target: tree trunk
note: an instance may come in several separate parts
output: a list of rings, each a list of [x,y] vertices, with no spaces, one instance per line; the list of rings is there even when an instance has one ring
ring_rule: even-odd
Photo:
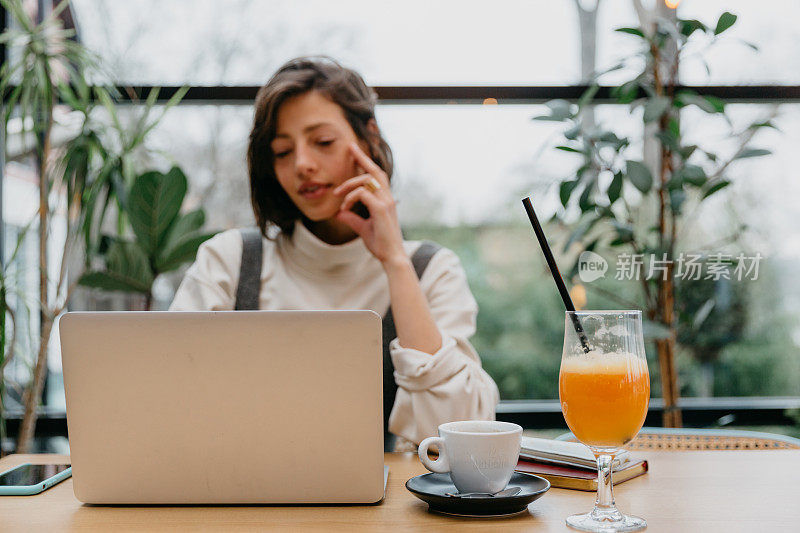
[[[669,338],[656,340],[656,345],[659,361],[664,405],[663,426],[668,427],[682,427],[682,417],[678,405],[679,393],[675,361],[674,288],[675,219],[668,195],[667,184],[672,176],[673,167],[671,150],[656,138],[656,132],[668,130],[669,114],[661,115],[658,123],[645,125],[643,154],[644,160],[657,180],[657,200],[659,239],[658,246],[659,253],[665,254],[667,272],[657,282],[657,296],[654,309],[650,307],[648,315],[670,330]],[[677,42],[672,42],[662,49],[651,43],[653,82],[655,93],[659,96],[672,98],[677,81],[678,53]],[[652,9],[645,9],[640,0],[633,1],[642,29],[649,34],[654,34],[658,17],[675,20],[675,10],[668,9],[662,2],[656,2]],[[663,258],[651,256],[651,261]]]
[[[668,265],[667,274],[659,283],[658,304],[661,323],[668,327],[673,333],[666,339],[659,339],[656,344],[659,360],[662,388],[662,395],[664,402],[663,427],[682,428],[682,416],[678,406],[679,391],[677,381],[677,370],[675,364],[674,306],[674,287],[672,266]]]
[[[24,413],[19,435],[17,449],[17,453],[28,453],[35,430],[38,406],[40,401],[47,371],[47,356],[53,318],[50,311],[48,288],[48,263],[47,244],[49,201],[49,187],[47,169],[53,122],[53,109],[50,105],[45,118],[45,125],[39,158],[39,225],[40,313],[40,343],[32,383],[26,390],[24,396]]]
[[[20,428],[17,449],[17,453],[29,453],[31,444],[35,433],[37,418],[37,410],[42,394],[47,368],[47,358],[49,341],[52,328],[52,320],[46,319],[43,325],[41,341],[32,385],[26,390],[24,402],[25,406],[25,413]]]

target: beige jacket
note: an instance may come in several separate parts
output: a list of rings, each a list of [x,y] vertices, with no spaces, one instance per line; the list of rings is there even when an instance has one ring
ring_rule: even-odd
[[[389,431],[415,443],[436,434],[438,425],[447,421],[473,419],[493,419],[499,398],[497,387],[490,376],[482,369],[480,359],[468,340],[475,332],[477,305],[469,289],[464,271],[456,255],[443,247],[431,260],[420,282],[443,341],[441,349],[433,355],[402,347],[396,338],[390,343],[390,350],[398,390],[389,421]],[[260,299],[260,310],[368,309],[384,316],[390,305],[388,283],[381,265],[369,252],[361,239],[337,246],[325,244],[298,222],[291,238],[280,236],[274,241],[264,239]],[[231,310],[234,306],[241,260],[242,242],[238,229],[219,233],[200,247],[195,262],[188,270],[172,302],[170,310]],[[405,241],[407,255],[412,256],[421,242]]]

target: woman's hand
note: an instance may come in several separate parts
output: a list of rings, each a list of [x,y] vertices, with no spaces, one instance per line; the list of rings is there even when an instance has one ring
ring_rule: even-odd
[[[404,250],[402,237],[396,211],[396,203],[391,193],[388,176],[355,142],[348,145],[355,158],[357,167],[367,172],[347,180],[336,188],[332,193],[345,197],[336,218],[350,227],[360,236],[371,253],[386,267],[390,264],[398,262],[409,262]],[[370,215],[366,220],[350,210],[359,201],[366,206]]]
[[[345,197],[336,218],[350,227],[361,237],[369,250],[382,264],[387,275],[392,312],[400,345],[434,355],[442,347],[442,337],[435,323],[411,262],[404,250],[402,236],[396,212],[396,203],[390,191],[388,177],[382,169],[364,153],[355,142],[348,146],[355,157],[357,165],[366,172],[344,182],[332,192]],[[360,200],[368,209],[370,216],[365,220],[350,210]]]

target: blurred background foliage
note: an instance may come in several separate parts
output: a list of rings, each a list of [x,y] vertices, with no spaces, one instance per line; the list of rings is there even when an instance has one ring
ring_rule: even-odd
[[[477,330],[473,343],[481,356],[484,366],[498,384],[502,399],[552,399],[558,396],[557,384],[563,339],[564,309],[530,228],[520,224],[445,227],[419,225],[405,228],[405,238],[433,240],[455,251],[461,259],[479,307]],[[730,309],[710,313],[700,333],[690,334],[684,321],[679,328],[678,365],[682,396],[702,396],[706,391],[704,364],[712,368],[711,396],[800,396],[800,367],[791,333],[793,318],[774,306],[780,292],[768,261],[762,261],[759,280],[727,281],[733,300]],[[615,280],[613,274],[616,258],[606,254],[609,270],[604,278],[585,285],[588,309],[617,309],[620,299],[637,300],[637,282]],[[714,290],[715,282],[702,280],[679,288],[679,303],[682,311],[693,316],[708,299],[706,293]],[[647,344],[653,398],[660,395],[659,369],[651,343]],[[545,228],[554,243],[559,241],[559,228],[553,224]],[[708,358],[701,356],[714,348],[715,356]]]

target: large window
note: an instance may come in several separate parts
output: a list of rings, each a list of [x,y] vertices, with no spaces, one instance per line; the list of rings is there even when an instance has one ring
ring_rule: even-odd
[[[339,0],[334,5],[324,0],[235,0],[230,2],[166,0],[141,0],[121,3],[110,0],[73,0],[82,38],[108,62],[121,84],[260,85],[284,60],[298,55],[324,53],[338,58],[361,71],[371,85],[568,85],[582,81],[581,48],[583,38],[595,52],[597,66],[608,66],[636,45],[629,37],[612,31],[616,27],[639,25],[633,0],[503,0],[489,4],[475,0],[411,1],[377,6],[366,0]],[[709,55],[710,76],[698,60],[684,66],[683,79],[687,84],[800,84],[800,52],[796,45],[800,30],[793,22],[800,18],[800,4],[792,0],[770,0],[767,4],[743,0],[684,0],[679,7],[679,16],[711,21],[727,10],[740,16],[729,40]],[[599,4],[594,35],[581,34],[577,5],[592,10]],[[754,53],[742,41],[757,44],[762,53]],[[640,0],[646,8],[657,0]]]
[[[480,306],[478,333],[473,340],[505,399],[555,399],[563,329],[563,308],[518,200],[534,192],[541,218],[548,220],[559,207],[556,182],[572,173],[578,164],[573,155],[554,150],[563,133],[559,124],[530,120],[545,111],[544,105],[501,100],[500,105],[442,104],[455,86],[577,86],[585,79],[587,60],[580,51],[588,46],[595,67],[602,68],[634,49],[634,40],[612,29],[639,24],[632,0],[611,0],[464,2],[405,2],[377,9],[372,1],[278,1],[198,2],[141,0],[136,2],[73,0],[81,40],[100,54],[120,85],[258,86],[286,59],[302,54],[326,53],[361,71],[370,84],[378,86],[441,86],[437,101],[379,105],[378,120],[393,150],[397,166],[393,185],[407,237],[434,239],[458,252]],[[775,113],[777,129],[764,129],[753,141],[774,151],[772,156],[743,161],[731,169],[733,184],[693,218],[685,250],[759,253],[764,256],[758,280],[715,289],[729,291],[740,328],[711,359],[695,352],[689,339],[678,351],[683,396],[800,396],[800,281],[795,274],[800,259],[799,180],[794,162],[800,138],[800,103],[741,103],[730,106],[734,122]],[[223,229],[252,223],[244,154],[253,111],[249,101],[188,103],[171,110],[150,139],[151,147],[165,152],[182,166],[190,179],[190,204],[206,207],[208,228]],[[766,6],[742,0],[683,0],[679,16],[710,21],[726,9],[741,17],[726,44],[708,55],[709,74],[700,61],[689,60],[682,69],[683,83],[697,85],[800,84],[799,28],[800,4],[792,0],[773,0]],[[636,288],[607,278],[587,287],[587,307],[618,308],[617,294],[634,300]],[[18,175],[7,171],[4,198],[8,248],[26,198]],[[720,123],[689,110],[683,116],[692,136],[725,149],[728,142]],[[635,134],[642,120],[620,105],[599,105],[596,118]],[[181,273],[163,278],[156,287],[157,307],[167,307]],[[593,32],[582,32],[577,6],[591,10],[598,5]],[[49,398],[52,405],[63,406],[55,360]],[[546,227],[553,243],[564,243],[567,230],[554,223]],[[557,249],[564,268],[575,259],[575,251]],[[614,72],[601,81],[612,84],[623,75]],[[651,357],[651,372],[656,378],[658,366]],[[758,45],[758,54],[742,41]]]

